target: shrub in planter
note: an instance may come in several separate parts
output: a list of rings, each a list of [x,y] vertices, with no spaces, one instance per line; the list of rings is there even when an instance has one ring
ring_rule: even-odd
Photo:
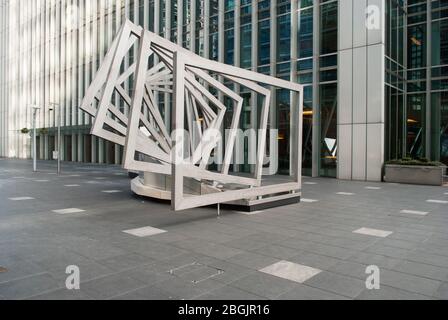
[[[406,158],[393,160],[387,162],[386,165],[392,165],[413,166],[429,166],[434,167],[445,166],[444,164],[439,162],[431,161],[425,158],[414,159],[410,158]]]
[[[404,158],[387,162],[385,166],[385,181],[389,182],[414,184],[429,185],[442,185],[444,172],[446,170],[446,166],[439,162],[430,161],[427,159],[418,159]]]
[[[21,131],[22,134],[26,134],[30,133],[30,130],[28,128],[25,128],[21,129]]]
[[[39,134],[41,135],[45,135],[49,133],[48,129],[44,128],[43,128],[39,130]]]

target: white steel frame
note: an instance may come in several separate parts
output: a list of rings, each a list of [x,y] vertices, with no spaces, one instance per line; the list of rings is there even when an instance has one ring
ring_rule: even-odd
[[[203,58],[169,41],[126,20],[118,33],[85,95],[80,108],[95,118],[92,125],[91,134],[125,147],[123,165],[125,169],[172,176],[171,200],[173,210],[183,210],[191,208],[291,192],[298,192],[301,188],[303,89],[301,85]],[[294,182],[262,186],[263,164],[266,147],[266,138],[271,100],[270,87],[290,89],[293,103],[291,148],[293,161],[291,172]],[[265,98],[260,117],[255,173],[250,177],[229,175],[229,169],[233,155],[238,127],[244,100],[209,73],[243,86]],[[208,90],[212,86],[222,96],[226,96],[233,100],[235,106],[229,135],[226,140],[224,160],[219,172],[207,171],[207,164],[212,153],[221,139],[213,133],[221,130],[227,107]],[[243,190],[224,191],[203,195],[184,195],[184,180],[187,176],[200,182],[204,180],[211,181],[216,188],[220,188],[220,184],[239,184]],[[173,100],[171,114],[171,135],[157,104],[156,93],[172,94]],[[136,61],[126,69],[121,67],[128,52],[138,47]],[[114,94],[120,97],[130,110],[128,116],[115,105]],[[134,79],[133,93],[129,94],[123,87],[123,83],[132,75]],[[135,160],[136,151],[149,157],[151,161]],[[189,133],[190,143],[185,151],[184,131]],[[151,58],[160,62],[150,65]],[[147,136],[142,132],[141,127],[146,128]],[[188,125],[185,129],[186,115]],[[203,128],[199,123],[203,119]]]

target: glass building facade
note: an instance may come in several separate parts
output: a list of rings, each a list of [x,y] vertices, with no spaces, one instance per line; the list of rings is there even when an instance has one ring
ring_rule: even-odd
[[[131,0],[0,0],[0,157],[30,158],[31,142],[30,135],[21,133],[21,129],[32,127],[31,105],[39,106],[37,121],[39,159],[49,159],[56,144],[55,131],[57,111],[62,113],[62,159],[68,161],[120,164],[123,148],[89,135],[91,119],[77,108],[121,24],[128,19],[206,58],[301,83],[304,87],[303,171],[306,175],[362,180],[380,180],[383,161],[409,155],[448,162],[448,1],[410,0]],[[273,93],[269,127],[278,129],[279,170],[286,172],[290,164],[289,129],[292,103],[289,92],[278,90]],[[241,127],[247,129],[256,126],[260,102],[256,95],[243,87],[233,88],[245,98]],[[372,4],[379,7],[379,32],[366,30],[366,13]],[[169,114],[167,95],[162,93],[157,98],[161,110]],[[127,66],[134,62],[135,51],[126,58]],[[234,170],[247,171],[251,169],[235,166]],[[56,103],[59,107],[50,110],[50,103]],[[133,87],[132,80],[124,84],[129,88]],[[231,109],[231,101],[222,100]],[[120,105],[125,114],[127,106]]]
[[[403,0],[390,2],[387,8],[388,35],[387,66],[387,105],[386,110],[388,118],[387,125],[387,159],[393,159],[406,156],[414,158],[426,158],[448,163],[448,117],[447,113],[448,73],[448,1]]]

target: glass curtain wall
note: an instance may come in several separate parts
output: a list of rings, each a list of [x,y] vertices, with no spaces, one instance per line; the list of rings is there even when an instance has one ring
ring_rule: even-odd
[[[385,95],[386,133],[385,131],[386,142],[385,144],[386,148],[385,153],[386,160],[402,158],[404,155],[403,148],[406,144],[405,133],[407,129],[407,122],[405,118],[407,111],[405,105],[405,94],[406,90],[405,71],[405,44],[404,39],[406,18],[403,0],[386,1],[386,72],[385,76],[386,82]],[[418,99],[413,102],[419,104]],[[420,108],[418,105],[412,108]],[[413,124],[421,124],[417,122]]]
[[[299,1],[298,22],[297,46],[298,50],[297,55],[298,59],[297,68],[298,83],[304,85],[304,98],[303,141],[303,157],[302,166],[304,175],[312,175],[313,129],[313,116],[319,116],[314,114],[313,107],[313,28],[314,19],[313,18],[313,0],[306,0],[304,1]]]
[[[405,137],[404,156],[408,156],[414,158],[423,158],[426,154],[426,113],[427,69],[427,53],[428,49],[427,34],[427,0],[409,0],[407,10],[408,14],[407,21],[408,26],[407,51],[407,67],[408,71],[407,94],[407,98],[406,109],[404,115]]]
[[[442,1],[432,1],[432,10],[431,15],[432,19],[431,64],[431,148],[431,155],[432,159],[448,164],[448,1]]]
[[[319,72],[320,84],[321,136],[321,149],[320,176],[336,177],[337,167],[337,94],[338,90],[337,81],[337,61],[338,39],[338,2],[333,0],[321,0],[320,7],[320,68]]]
[[[276,22],[277,26],[276,43],[276,67],[277,77],[283,79],[288,80],[290,79],[291,57],[291,5],[290,1],[281,0],[277,0],[277,13]],[[290,91],[278,89],[276,93],[276,109],[278,136],[278,141],[279,173],[283,173],[288,174],[290,169],[290,156],[291,152],[290,147],[290,126],[291,110]]]
[[[404,157],[419,158],[428,158],[432,160],[448,163],[448,137],[447,95],[448,89],[448,1],[410,0],[392,0],[387,2],[386,20],[387,26],[386,69],[386,160]]]

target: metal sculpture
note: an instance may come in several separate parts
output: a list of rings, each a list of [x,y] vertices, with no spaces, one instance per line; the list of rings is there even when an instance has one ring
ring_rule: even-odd
[[[124,147],[123,168],[144,173],[147,179],[137,178],[132,182],[132,189],[138,193],[164,199],[171,199],[173,210],[181,210],[209,205],[253,199],[258,200],[275,195],[300,193],[301,188],[302,114],[303,90],[301,85],[203,58],[169,41],[126,20],[118,33],[85,95],[80,108],[94,117],[91,134]],[[294,119],[291,118],[292,182],[264,185],[262,181],[271,96],[270,86],[290,90],[297,105]],[[252,176],[229,174],[243,106],[243,98],[221,82],[224,80],[251,90],[263,97],[263,104],[260,115],[255,169]],[[212,153],[222,141],[221,134],[227,109],[216,93],[233,101],[232,120],[225,142],[225,150],[222,164],[218,171],[210,171],[208,163]],[[171,97],[172,104],[160,109],[158,103],[160,94]],[[134,62],[126,63],[124,58],[133,51],[138,53]],[[185,186],[193,181],[197,188],[192,192],[185,192]],[[144,181],[160,179],[164,179],[165,187]],[[129,78],[133,81],[132,91],[123,86]]]

